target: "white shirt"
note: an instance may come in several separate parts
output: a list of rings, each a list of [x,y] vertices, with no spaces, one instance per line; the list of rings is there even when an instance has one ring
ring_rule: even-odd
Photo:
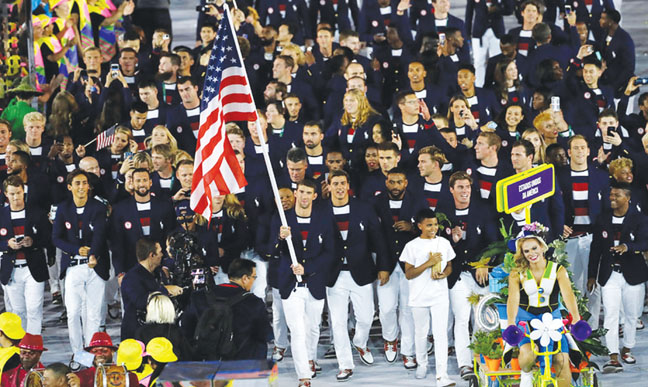
[[[455,258],[456,255],[449,241],[443,237],[437,236],[433,239],[423,239],[419,237],[416,238],[406,244],[400,257],[400,261],[411,264],[416,268],[427,262],[430,253],[441,253],[442,260],[441,265],[441,271],[445,270],[448,262]],[[409,290],[409,301],[408,305],[411,307],[427,307],[432,306],[437,303],[441,297],[449,298],[447,279],[433,280],[431,277],[431,267],[422,272],[418,277],[408,280]]]

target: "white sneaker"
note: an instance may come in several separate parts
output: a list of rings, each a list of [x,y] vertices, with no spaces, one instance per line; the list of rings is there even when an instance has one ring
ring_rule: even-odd
[[[454,381],[445,376],[443,376],[437,378],[437,387],[448,387],[455,386],[456,384]]]
[[[427,366],[419,365],[416,370],[415,377],[417,379],[422,379],[426,378],[427,370]]]
[[[413,370],[418,367],[417,366],[416,360],[414,356],[410,356],[402,355],[402,357],[405,369],[409,370]]]
[[[520,375],[520,382],[519,387],[532,387],[533,385],[533,376],[532,372],[527,372],[521,371]]]
[[[386,359],[388,363],[393,363],[396,359],[398,352],[398,341],[397,339],[391,342],[387,341],[384,341],[384,351]]]

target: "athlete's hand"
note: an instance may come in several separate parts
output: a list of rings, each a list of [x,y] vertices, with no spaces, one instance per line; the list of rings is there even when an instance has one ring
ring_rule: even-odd
[[[383,286],[389,281],[390,275],[388,271],[379,271],[378,274],[378,278],[380,282],[380,286]]]

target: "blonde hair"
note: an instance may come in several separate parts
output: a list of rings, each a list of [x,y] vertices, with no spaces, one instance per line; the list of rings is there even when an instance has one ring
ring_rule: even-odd
[[[31,112],[26,114],[23,118],[23,125],[25,125],[25,127],[28,123],[35,122],[40,123],[45,126],[46,120],[46,119],[44,115],[39,112]]]
[[[245,135],[243,131],[236,123],[232,122],[226,124],[226,134],[228,135],[230,134],[237,135],[245,139]]]
[[[230,218],[242,220],[246,220],[247,218],[244,207],[240,202],[235,194],[227,194],[225,196],[223,206],[227,214]]]
[[[140,152],[135,153],[132,157],[134,163],[134,167],[136,168],[140,168],[143,163],[146,162],[149,171],[152,172],[153,170],[152,158],[151,158],[150,154],[144,151],[140,151]]]
[[[623,157],[613,160],[609,165],[609,173],[613,178],[617,171],[618,171],[623,168],[628,168],[632,171],[634,165],[632,160],[628,158]]]
[[[351,115],[344,111],[341,120],[341,125],[350,125],[355,128],[357,128],[361,126],[367,122],[370,116],[378,114],[371,106],[366,96],[362,91],[355,89],[345,92],[344,99],[348,96],[355,98],[358,103],[358,113],[357,117],[355,121],[353,121]]]
[[[520,238],[516,240],[516,251],[514,255],[514,261],[516,266],[515,270],[519,273],[523,272],[529,268],[529,262],[524,256],[522,249],[522,244],[529,240],[535,240],[540,246],[542,248],[543,254],[547,252],[548,248],[547,244],[541,237],[534,235],[528,235]]]
[[[153,131],[158,130],[162,130],[167,138],[169,142],[167,143],[170,145],[173,152],[177,152],[178,148],[177,140],[175,138],[171,133],[168,128],[162,125],[156,125],[152,130],[151,135],[146,138],[144,142],[146,149],[151,150],[152,144],[151,145],[153,135]]]
[[[176,168],[179,162],[183,160],[188,160],[193,162],[194,160],[192,156],[187,152],[183,150],[178,150],[175,155],[173,162],[174,168]]]
[[[167,296],[158,292],[156,292],[149,295],[146,311],[146,323],[165,324],[174,324],[176,319],[176,313],[174,305],[170,298]]]
[[[299,46],[293,43],[290,43],[283,46],[282,55],[287,55],[293,57],[285,51],[287,50],[294,53],[296,57],[292,58],[295,59],[295,64],[299,66],[303,66],[305,63],[305,55]]]
[[[18,139],[11,139],[7,146],[11,146],[15,147],[18,151],[22,151],[28,154],[30,154],[30,149],[28,145],[22,140]]]
[[[541,125],[548,121],[553,121],[554,119],[552,115],[549,110],[545,110],[538,114],[533,121],[533,126],[537,129],[539,129]]]
[[[542,135],[538,129],[534,128],[527,128],[522,134],[522,139],[528,140],[531,142],[529,138],[533,133],[537,134],[540,140],[541,144],[539,149],[535,149],[535,144],[534,147],[535,152],[534,155],[534,162],[544,163],[546,159],[546,144]],[[538,160],[535,159],[537,155]]]

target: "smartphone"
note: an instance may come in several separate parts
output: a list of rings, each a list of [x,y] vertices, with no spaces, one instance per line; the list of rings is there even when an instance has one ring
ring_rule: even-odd
[[[446,38],[446,37],[445,33],[439,33],[439,43],[441,46],[445,46]]]
[[[497,125],[494,121],[490,121],[487,125],[487,127],[494,130],[497,129]]]
[[[614,126],[608,126],[607,129],[607,135],[610,136],[611,136],[611,133],[617,133],[617,128]]]
[[[643,85],[648,84],[648,78],[644,77],[645,78],[638,78],[634,81],[634,85]]]
[[[560,110],[560,97],[558,96],[552,96],[551,99],[551,105],[552,111],[557,112],[561,111]]]
[[[16,236],[15,239],[16,243],[21,243],[24,239],[24,235],[19,235],[21,236]]]
[[[133,154],[132,152],[128,151],[124,153],[124,158],[126,159],[132,156]]]
[[[119,64],[115,63],[114,63],[110,65],[111,74],[113,77],[117,77],[119,73],[120,67],[119,69]]]
[[[572,6],[570,5],[565,5],[565,12],[568,16],[572,11]]]

